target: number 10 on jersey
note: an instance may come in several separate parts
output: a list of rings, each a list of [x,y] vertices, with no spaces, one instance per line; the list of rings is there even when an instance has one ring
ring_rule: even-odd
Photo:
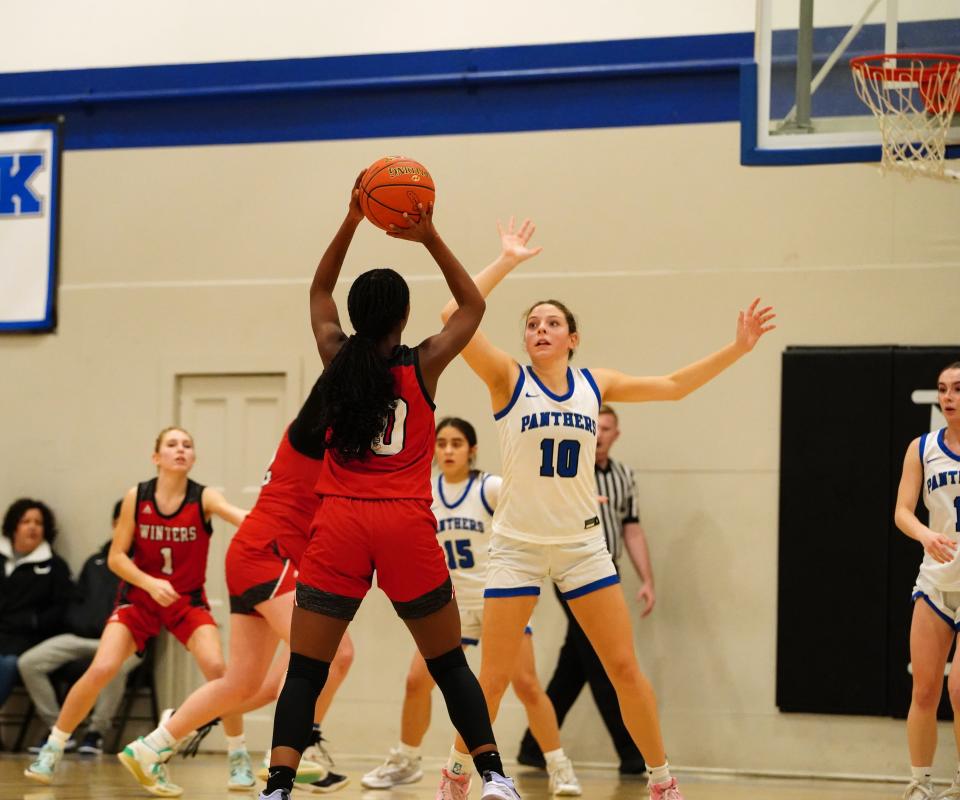
[[[580,447],[580,442],[576,440],[565,440],[543,439],[540,444],[542,455],[542,461],[539,474],[543,477],[554,477],[555,473],[559,477],[568,478],[575,477],[578,471]]]

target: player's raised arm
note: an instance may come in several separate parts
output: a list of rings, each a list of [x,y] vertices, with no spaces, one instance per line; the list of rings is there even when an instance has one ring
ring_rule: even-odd
[[[310,290],[310,305],[311,323],[320,356],[325,367],[332,361],[346,337],[341,326],[337,308],[332,295],[354,234],[363,217],[359,202],[359,184],[365,172],[361,172],[356,179],[351,195],[347,213],[337,232],[325,251],[316,269]]]
[[[682,399],[714,378],[752,350],[761,337],[776,328],[771,322],[775,315],[770,306],[758,309],[759,301],[757,297],[746,311],[739,312],[735,341],[708,356],[665,376],[632,376],[616,370],[599,368],[592,371],[605,402],[638,402]]]
[[[487,385],[495,408],[503,407],[508,400],[519,371],[517,363],[509,354],[494,345],[482,331],[477,329],[461,353],[470,367]],[[539,254],[543,248],[528,246],[537,226],[527,218],[517,230],[512,216],[506,229],[498,221],[497,226],[501,244],[501,253],[472,279],[485,299],[507,275],[521,263]],[[458,309],[455,296],[442,310],[441,317],[445,323]]]
[[[461,351],[474,335],[484,314],[486,303],[476,285],[457,258],[440,236],[433,223],[433,203],[428,203],[426,207],[419,203],[420,219],[405,230],[392,225],[388,235],[393,237],[422,243],[437,263],[456,303],[456,310],[445,319],[443,329],[438,333],[425,339],[419,346],[420,368],[428,390],[433,396],[439,376],[443,370]]]

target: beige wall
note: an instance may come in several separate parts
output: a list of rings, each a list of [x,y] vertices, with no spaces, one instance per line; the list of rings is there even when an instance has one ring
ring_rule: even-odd
[[[902,773],[906,763],[903,723],[891,720],[781,715],[774,704],[780,353],[789,344],[943,344],[957,341],[955,308],[960,282],[957,186],[879,176],[873,167],[856,165],[749,170],[738,165],[738,125],[727,124],[590,131],[174,149],[74,152],[65,154],[59,330],[52,336],[0,338],[3,373],[0,479],[5,502],[22,493],[44,496],[60,514],[63,551],[75,567],[104,536],[109,506],[125,487],[148,475],[151,437],[172,416],[170,367],[196,360],[300,362],[306,385],[319,368],[307,320],[306,285],[319,254],[341,218],[351,181],[359,169],[383,153],[401,151],[425,161],[438,181],[437,226],[468,267],[479,268],[498,251],[494,220],[514,214],[534,216],[545,251],[493,295],[483,327],[495,341],[519,355],[521,310],[534,299],[556,295],[578,310],[585,339],[576,362],[646,373],[669,371],[723,344],[732,336],[737,308],[758,294],[777,305],[780,327],[744,362],[680,405],[624,407],[617,456],[637,468],[660,598],[649,620],[635,619],[637,650],[658,691],[671,760],[685,765],[827,772]],[[358,659],[326,726],[340,753],[381,753],[395,741],[410,641],[381,596],[371,596],[354,625]],[[434,329],[446,291],[424,250],[362,227],[344,273],[386,264],[400,268],[413,284],[412,341]],[[499,463],[488,402],[480,383],[458,361],[440,383],[439,413],[455,412],[478,422],[483,466],[495,470]],[[565,746],[579,760],[613,760],[613,752],[588,699],[583,699],[565,727]],[[534,620],[541,677],[547,679],[564,629],[555,603],[548,593]],[[512,755],[523,725],[521,708],[511,699],[497,727],[505,752]],[[823,575],[811,576],[811,591],[842,590],[842,570],[825,558]],[[427,748],[442,755],[449,740],[446,717],[438,705]],[[853,531],[867,546],[882,545],[882,531]],[[952,746],[944,728],[941,764],[949,771]]]

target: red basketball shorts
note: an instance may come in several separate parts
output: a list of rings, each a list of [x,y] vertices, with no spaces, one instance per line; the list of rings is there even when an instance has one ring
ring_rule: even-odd
[[[162,628],[167,628],[185,647],[196,629],[204,625],[216,625],[202,590],[188,594],[182,594],[178,600],[168,606],[161,606],[144,591],[131,586],[127,593],[127,600],[118,604],[106,623],[121,623],[129,629],[134,639],[138,653],[142,653],[151,639],[158,635]]]
[[[255,607],[261,603],[294,590],[296,586],[296,570],[291,559],[282,557],[274,540],[265,535],[267,523],[260,521],[250,522],[248,517],[231,542],[225,559],[226,580],[230,601],[231,614],[260,616]],[[253,535],[245,535],[252,525],[265,530],[253,531]]]
[[[442,608],[452,598],[452,588],[444,555],[436,537],[436,522],[428,501],[408,499],[367,500],[328,496],[321,500],[314,518],[312,536],[301,561],[297,589],[297,605],[304,609],[347,620],[353,618],[376,573],[378,586],[392,602],[401,619],[422,618]]]

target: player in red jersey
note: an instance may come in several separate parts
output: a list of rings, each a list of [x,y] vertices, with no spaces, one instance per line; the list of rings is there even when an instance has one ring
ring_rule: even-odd
[[[161,748],[166,741],[180,741],[192,731],[227,713],[242,713],[262,707],[278,697],[289,655],[286,646],[278,658],[274,658],[278,642],[288,643],[294,603],[295,576],[307,541],[317,502],[314,490],[320,470],[323,449],[316,446],[309,433],[310,420],[316,415],[317,389],[312,390],[298,415],[286,430],[266,472],[256,503],[230,542],[225,565],[231,609],[229,656],[224,676],[201,685],[151,734],[126,746],[145,773],[159,757],[157,750],[148,743],[154,740]],[[319,724],[352,663],[353,646],[346,635],[331,666],[330,678],[315,706],[315,738],[319,741]],[[327,793],[347,786],[347,777],[333,772],[313,754],[310,747],[298,773],[298,785]]]
[[[67,694],[56,724],[35,762],[26,769],[25,776],[43,783],[50,783],[68,738],[89,712],[102,688],[115,676],[123,662],[135,652],[140,652],[165,627],[190,651],[208,680],[221,676],[225,669],[218,632],[203,590],[213,515],[239,526],[247,512],[230,504],[219,491],[196,483],[187,477],[196,460],[192,437],[179,427],[170,427],[158,434],[152,459],[158,470],[158,476],[129,490],[124,498],[108,558],[109,567],[122,578],[117,607],[105,626],[96,655],[88,669]],[[178,787],[168,787],[163,765],[158,763],[152,774],[139,776],[140,782],[156,795],[179,795]],[[242,734],[242,717],[235,715],[224,718],[224,728],[228,735]],[[251,774],[245,789],[253,783]]]
[[[352,237],[363,218],[358,189],[361,175],[355,184],[346,217],[320,260],[310,290],[312,326],[325,370],[318,383],[319,407],[311,426],[327,448],[316,489],[320,498],[312,537],[301,563],[291,634],[291,656],[284,686],[277,704],[269,779],[261,800],[288,800],[310,729],[310,711],[325,682],[339,642],[377,572],[377,581],[411,632],[431,674],[441,690],[454,726],[465,737],[484,780],[483,800],[518,798],[511,780],[504,777],[483,695],[461,649],[459,614],[442,550],[436,537],[430,476],[435,434],[432,400],[440,374],[478,328],[485,306],[463,267],[438,235],[432,222],[432,206],[420,209],[419,220],[404,230],[392,228],[389,235],[422,243],[438,265],[459,307],[440,332],[411,350],[400,343],[409,312],[409,290],[401,275],[389,269],[375,269],[359,275],[350,286],[347,303],[354,336],[344,334],[332,295]]]

